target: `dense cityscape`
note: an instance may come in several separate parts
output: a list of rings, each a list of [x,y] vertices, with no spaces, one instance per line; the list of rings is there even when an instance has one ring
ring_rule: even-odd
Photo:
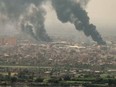
[[[14,81],[20,82],[25,81],[29,84],[28,82],[30,82],[34,85],[46,85],[46,86],[50,85],[49,83],[54,83],[54,85],[59,82],[59,85],[68,85],[66,86],[73,85],[80,85],[83,87],[85,84],[85,86],[89,87],[93,85],[99,85],[94,87],[107,87],[109,84],[109,78],[112,82],[110,87],[115,87],[116,75],[116,43],[114,42],[110,42],[106,45],[98,45],[94,43],[92,43],[88,44],[83,42],[81,43],[63,41],[53,42],[45,43],[47,42],[39,43],[32,43],[31,41],[27,40],[17,40],[13,38],[7,38],[7,41],[6,39],[1,41],[0,52],[0,69],[1,75],[0,80],[1,78],[1,82],[0,84],[11,84],[11,82],[9,82],[8,78],[12,79]],[[103,79],[103,82],[99,83],[99,80],[105,78],[105,82]],[[48,83],[43,82],[47,80]],[[39,83],[36,82],[37,79]],[[5,81],[5,77],[7,77],[6,79]],[[98,86],[101,85],[103,86]]]

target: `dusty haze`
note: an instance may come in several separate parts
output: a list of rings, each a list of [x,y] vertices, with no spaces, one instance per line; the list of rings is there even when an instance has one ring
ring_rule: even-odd
[[[98,31],[103,37],[106,34],[114,34],[111,32],[115,32],[116,19],[115,14],[116,16],[116,9],[115,11],[116,5],[115,6],[116,1],[114,0],[90,0],[88,4],[86,6],[86,10],[88,13],[89,18],[90,16],[90,23],[94,24],[95,25],[96,25]],[[46,19],[42,21],[44,22],[45,20],[45,26],[43,25],[44,26],[43,29],[44,30],[42,35],[43,35],[42,38],[45,38],[43,34],[45,34],[49,39],[49,36],[47,34],[48,33],[50,36],[58,35],[56,36],[70,36],[75,38],[75,37],[77,38],[85,35],[82,32],[76,31],[75,27],[73,26],[75,25],[73,25],[68,22],[64,24],[60,22],[57,18],[56,12],[52,9],[54,8],[52,7],[50,2],[47,2],[47,3],[43,5],[43,6],[47,12],[46,15],[42,15],[43,19],[45,18]],[[10,34],[8,35],[18,34],[19,32],[19,30],[15,28],[19,25],[15,24],[15,26],[12,24],[16,23],[15,21],[11,22],[11,21],[7,24],[6,22],[6,26],[0,25],[1,27],[0,31],[1,30],[4,32],[0,32],[0,34]],[[32,23],[28,26],[32,28],[32,29],[28,31],[32,31],[32,33],[28,33],[30,34],[34,37],[36,37],[33,33],[36,29],[33,31],[33,26],[30,25],[34,23],[34,22]],[[6,20],[2,22],[5,22],[6,21],[7,17],[3,15],[0,16],[0,17],[4,19]],[[19,9],[17,10],[19,10],[15,15],[15,16],[19,15],[18,12],[22,11]],[[26,21],[30,21],[30,19],[26,19]],[[0,5],[4,7],[4,5],[2,4]],[[50,1],[48,0],[43,0],[46,1]],[[12,14],[9,16],[12,17]],[[28,22],[25,24],[28,25]],[[4,0],[0,0],[0,1],[4,1]],[[9,8],[10,10],[13,8]],[[29,3],[32,1],[30,0],[31,1],[27,3]],[[36,1],[37,0],[33,1],[36,2]],[[39,36],[41,34],[40,32]],[[18,4],[17,1],[16,3]],[[16,5],[19,6],[21,5]],[[24,8],[26,7],[21,7]],[[25,6],[27,6],[26,4]],[[46,30],[47,32],[46,34]],[[36,33],[35,35],[37,35]],[[6,1],[8,0],[5,0]],[[41,3],[41,0],[40,1]],[[26,17],[26,14],[25,15]],[[8,30],[10,31],[7,31]]]

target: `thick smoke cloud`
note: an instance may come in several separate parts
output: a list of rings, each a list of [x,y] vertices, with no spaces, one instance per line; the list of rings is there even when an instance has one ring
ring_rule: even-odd
[[[0,8],[1,12],[5,14],[13,19],[14,18],[18,18],[25,10],[29,5],[33,3],[34,4],[37,6],[37,5],[41,5],[43,1],[44,3],[44,0],[0,0]]]
[[[22,32],[29,35],[37,40],[48,41],[52,41],[46,32],[44,24],[45,20],[46,11],[45,10],[42,6],[46,1],[51,1],[52,3],[52,5],[55,10],[57,14],[58,19],[62,22],[64,23],[69,22],[75,25],[75,28],[80,31],[83,31],[86,36],[91,36],[93,40],[97,42],[99,44],[105,44],[105,40],[104,42],[101,36],[96,29],[96,26],[92,24],[89,22],[89,18],[86,11],[84,9],[86,6],[89,0],[0,0],[0,19],[2,23],[3,24],[4,24],[9,21],[11,22],[9,23],[13,22],[13,23],[16,28],[19,27]]]
[[[20,21],[22,31],[26,33],[31,35],[31,36],[37,40],[47,41],[51,41],[51,40],[47,34],[45,28],[44,24],[45,18],[43,17],[47,14],[46,13],[45,9],[40,6],[36,6],[35,4],[30,4],[29,8],[27,8],[27,12],[20,17],[20,19],[21,23]]]
[[[20,27],[20,30],[22,30],[22,32],[30,35],[37,40],[47,41],[51,41],[50,37],[47,35],[44,24],[46,12],[45,9],[42,8],[42,4],[47,0],[0,0],[0,13],[1,13],[0,15],[5,15],[5,18],[1,21],[5,23],[7,23],[4,21],[8,21],[17,22],[17,27]]]
[[[91,36],[93,40],[97,42],[99,44],[105,44],[105,40],[104,42],[101,36],[96,29],[96,26],[92,24],[90,24],[89,19],[89,18],[86,11],[84,9],[84,5],[85,7],[88,2],[88,0],[52,0],[52,4],[54,9],[56,10],[57,16],[60,21],[64,23],[69,22],[75,25],[76,29],[80,31],[83,31],[86,36]]]

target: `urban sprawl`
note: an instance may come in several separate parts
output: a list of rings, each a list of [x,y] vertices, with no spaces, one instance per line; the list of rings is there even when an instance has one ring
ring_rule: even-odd
[[[32,43],[27,40],[20,40],[17,44],[14,38],[13,40],[12,38],[11,43],[9,39],[8,43],[0,45],[0,84],[10,84],[15,81],[17,85],[19,81],[20,82],[25,82],[32,85],[43,85],[47,86],[55,84],[64,85],[68,86],[75,85],[82,87],[115,87],[116,85],[116,43],[109,43],[106,45],[89,44],[83,43],[77,43],[64,41],[44,43]]]

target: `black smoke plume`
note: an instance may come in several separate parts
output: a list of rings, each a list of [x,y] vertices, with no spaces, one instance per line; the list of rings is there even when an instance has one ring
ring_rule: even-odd
[[[55,10],[57,14],[58,19],[62,22],[64,23],[69,22],[74,24],[77,30],[82,31],[83,31],[86,36],[91,36],[93,40],[97,42],[99,44],[106,44],[104,40],[103,40],[101,36],[96,29],[96,26],[92,24],[90,24],[89,19],[89,18],[86,11],[85,12],[84,8],[88,2],[88,0],[52,0],[52,3],[53,7]]]
[[[23,33],[27,33],[28,34],[37,40],[47,41],[51,41],[51,40],[47,33],[46,32],[45,27],[44,25],[46,12],[45,9],[42,8],[42,4],[47,0],[0,0],[0,13],[1,13],[0,15],[5,15],[6,19],[5,20],[6,21],[18,22],[16,23],[21,25],[18,25],[21,29]],[[4,22],[4,20],[3,18],[2,22]]]
[[[0,19],[3,23],[4,23],[9,20],[17,23],[21,29],[22,31],[22,32],[26,33],[30,35],[37,40],[50,41],[51,41],[50,37],[47,35],[44,24],[46,12],[45,9],[42,8],[42,4],[48,0],[0,0],[0,16],[2,16],[2,20]],[[55,9],[59,20],[64,23],[69,22],[75,25],[76,29],[80,31],[83,31],[86,36],[91,36],[93,40],[97,42],[99,44],[105,44],[105,40],[104,42],[101,36],[96,29],[96,26],[92,24],[90,24],[89,19],[89,18],[86,11],[84,9],[89,0],[49,0],[51,1],[54,8]]]

